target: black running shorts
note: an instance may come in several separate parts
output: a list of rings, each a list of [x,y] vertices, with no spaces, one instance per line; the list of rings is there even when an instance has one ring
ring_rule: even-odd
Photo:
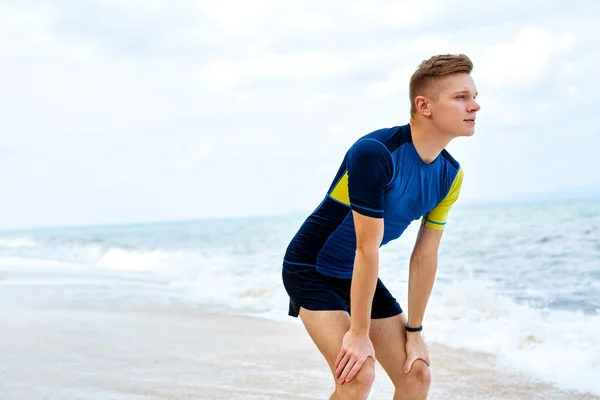
[[[282,276],[284,286],[290,298],[288,314],[293,317],[298,317],[300,307],[310,310],[340,310],[350,313],[350,295],[351,279],[345,279],[332,277],[319,273],[314,266],[283,263]],[[378,279],[372,305],[371,318],[376,319],[391,317],[403,313],[402,308],[380,279]]]

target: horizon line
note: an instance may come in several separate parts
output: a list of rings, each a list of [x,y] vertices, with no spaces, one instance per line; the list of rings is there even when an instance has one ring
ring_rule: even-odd
[[[188,223],[218,221],[227,220],[237,220],[294,216],[303,214],[308,216],[311,210],[294,209],[279,213],[269,214],[251,214],[239,216],[231,216],[197,217],[179,218],[152,220],[142,220],[120,221],[92,223],[85,223],[69,225],[54,225],[17,227],[5,229],[0,229],[0,233],[7,233],[29,231],[62,230],[77,229],[86,229],[118,227],[169,224]],[[591,194],[587,196],[555,197],[546,199],[535,197],[535,195],[518,198],[514,198],[497,200],[470,200],[458,203],[453,207],[462,209],[466,207],[477,206],[491,206],[512,205],[538,203],[554,203],[568,201],[579,201],[600,199],[600,194]]]

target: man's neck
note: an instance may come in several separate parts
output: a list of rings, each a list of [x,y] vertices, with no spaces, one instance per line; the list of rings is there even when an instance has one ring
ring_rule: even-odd
[[[433,127],[411,118],[409,123],[410,125],[412,140],[417,152],[423,161],[428,164],[433,163],[438,156],[451,140],[451,138],[444,135]]]

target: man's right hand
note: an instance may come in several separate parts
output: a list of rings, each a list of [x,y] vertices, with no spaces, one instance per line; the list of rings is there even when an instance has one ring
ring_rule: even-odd
[[[341,349],[335,363],[336,369],[336,378],[339,384],[347,383],[354,378],[368,357],[372,357],[375,362],[375,353],[373,345],[368,335],[368,332],[360,333],[350,330],[344,335]]]

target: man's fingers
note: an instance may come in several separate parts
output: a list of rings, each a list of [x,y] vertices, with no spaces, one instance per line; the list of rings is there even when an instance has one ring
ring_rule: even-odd
[[[357,360],[355,364],[354,364],[352,368],[349,372],[345,380],[345,382],[348,382],[352,380],[359,371],[363,364],[365,360]]]
[[[428,367],[432,366],[431,365],[431,361],[429,353],[425,358],[425,360],[424,360]]]
[[[430,364],[430,358],[429,354],[424,355],[426,356],[420,357],[414,357],[413,363],[414,361],[420,360],[424,362],[429,368]]]
[[[340,379],[340,375],[346,366],[350,358],[350,353],[344,350],[343,351],[343,355],[341,359],[336,368],[336,377]],[[341,352],[340,355],[342,354]]]
[[[424,357],[420,357],[408,356],[407,354],[407,358],[403,368],[404,372],[405,373],[409,373],[412,368],[413,363],[418,360],[420,360],[424,362],[429,368],[430,366],[430,356],[428,355]]]
[[[345,349],[342,348],[338,354],[338,355],[336,359],[335,364],[336,370],[338,367],[338,366],[342,359],[345,354]]]
[[[340,377],[338,383],[343,384],[352,368],[355,364],[357,360],[353,357],[351,357],[349,361],[347,363]]]
[[[415,360],[413,356],[409,357],[407,354],[407,358],[406,361],[404,365],[404,373],[409,373],[411,369],[412,365],[412,364]]]

